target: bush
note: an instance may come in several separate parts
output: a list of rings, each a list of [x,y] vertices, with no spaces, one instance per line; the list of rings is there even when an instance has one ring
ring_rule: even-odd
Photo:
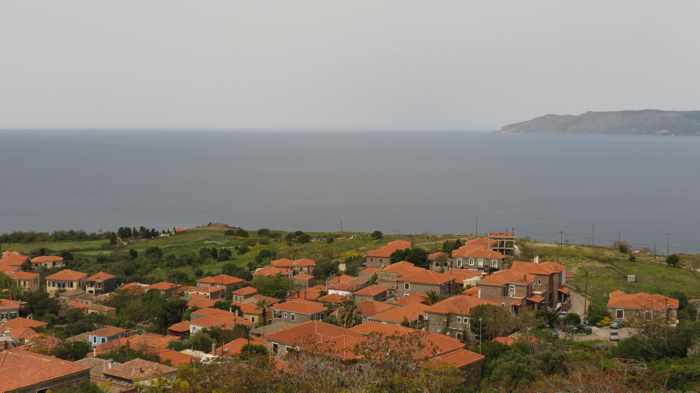
[[[377,240],[383,239],[384,236],[382,232],[377,230],[373,231],[370,235],[372,239]]]
[[[667,256],[666,260],[666,264],[671,267],[678,267],[680,264],[680,258],[678,255],[674,254]]]
[[[271,231],[269,229],[265,228],[262,228],[257,231],[258,236],[263,237],[268,237],[271,235]]]
[[[86,342],[80,341],[74,342],[64,342],[62,343],[52,351],[52,355],[59,358],[64,360],[75,361],[79,360],[83,358],[89,353],[91,349],[90,345]]]

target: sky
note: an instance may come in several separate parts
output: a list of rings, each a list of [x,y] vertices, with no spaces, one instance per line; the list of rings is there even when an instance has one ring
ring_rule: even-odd
[[[685,110],[700,109],[700,2],[693,0],[658,1],[644,0],[415,1],[411,0],[222,0],[1,0],[0,5],[0,128],[266,128],[434,130],[488,130],[548,113],[579,113],[591,110],[649,109]]]

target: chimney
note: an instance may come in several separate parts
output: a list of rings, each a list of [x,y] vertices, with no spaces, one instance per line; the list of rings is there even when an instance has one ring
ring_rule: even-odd
[[[540,262],[539,256],[535,256],[533,259],[533,261],[535,264],[539,264]]]

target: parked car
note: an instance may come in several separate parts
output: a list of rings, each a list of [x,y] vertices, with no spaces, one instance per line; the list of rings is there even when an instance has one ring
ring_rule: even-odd
[[[620,340],[619,333],[617,330],[611,330],[609,336],[609,340],[612,341],[618,341]]]
[[[610,328],[613,329],[617,329],[622,328],[624,324],[622,320],[618,319],[614,320],[610,323]]]

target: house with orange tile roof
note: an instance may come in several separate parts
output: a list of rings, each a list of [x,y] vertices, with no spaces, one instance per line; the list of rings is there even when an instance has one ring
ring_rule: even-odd
[[[3,252],[0,256],[0,272],[18,271],[22,270],[21,266],[27,262],[31,262],[29,257],[18,252],[8,250]]]
[[[399,276],[397,280],[397,285],[394,294],[399,297],[418,292],[423,293],[435,292],[443,298],[452,294],[456,285],[453,278],[446,274],[424,269],[414,271],[408,272]]]
[[[257,276],[268,277],[272,277],[281,276],[292,277],[292,271],[288,269],[273,267],[275,266],[265,266],[255,270],[253,273],[253,277],[259,277]]]
[[[178,322],[168,327],[167,332],[167,336],[173,336],[179,338],[183,338],[189,336],[190,326],[190,321],[184,321]]]
[[[192,335],[202,330],[217,328],[228,330],[232,329],[239,325],[248,327],[252,327],[252,322],[239,316],[229,311],[212,308],[208,308],[206,309],[202,309],[192,312],[189,325],[189,334]]]
[[[504,307],[516,315],[520,309],[543,301],[544,297],[532,293],[532,285],[535,279],[535,275],[507,269],[495,272],[481,279],[478,285],[478,298],[496,303]]]
[[[290,352],[303,351],[348,361],[356,360],[360,358],[356,353],[355,348],[367,338],[354,331],[320,321],[308,321],[265,335],[263,338],[272,354],[277,357],[283,357]]]
[[[243,302],[247,299],[257,294],[258,292],[256,288],[248,286],[236,290],[232,292],[232,302]]]
[[[113,326],[104,326],[104,327],[94,330],[90,332],[86,333],[88,338],[88,342],[92,347],[112,341],[127,336],[127,332],[126,329],[121,328]]]
[[[128,392],[137,391],[140,386],[149,386],[159,384],[167,383],[174,380],[177,372],[176,368],[138,358],[126,362],[103,370],[104,379],[109,386],[110,391]]]
[[[312,275],[303,272],[295,275],[292,278],[295,284],[304,287],[308,287],[313,286],[315,281],[315,277]]]
[[[367,301],[385,301],[388,297],[388,290],[384,285],[375,284],[361,289],[353,293],[353,297],[356,303]]]
[[[226,291],[225,287],[221,286],[207,286],[203,287],[197,286],[195,287],[190,287],[184,290],[185,295],[190,297],[194,296],[198,296],[206,298],[210,300],[215,301],[224,299],[226,295]]]
[[[169,297],[174,296],[181,290],[182,286],[171,282],[164,281],[149,285],[146,289],[146,292],[154,291],[159,292],[162,296]]]
[[[323,304],[319,302],[303,300],[287,300],[287,301],[275,304],[270,307],[272,311],[273,319],[274,321],[280,320],[293,323],[302,323],[311,320],[321,320],[328,311],[328,308]]]
[[[426,309],[425,313],[427,317],[427,327],[429,331],[436,333],[446,334],[462,340],[470,336],[471,310],[478,306],[487,304],[496,305],[496,303],[470,296],[464,295],[458,295],[443,300],[431,305]]]
[[[24,350],[18,348],[0,352],[0,392],[16,393],[35,392],[44,392],[55,389],[69,388],[90,380],[90,367],[76,363]]]
[[[224,287],[226,291],[232,291],[241,286],[245,284],[245,280],[237,277],[225,274],[218,274],[220,275],[208,276],[197,280],[197,287]]]
[[[366,300],[368,301],[363,301],[356,304],[357,309],[365,322],[370,316],[372,316],[397,307],[398,306],[387,303],[371,300]]]
[[[36,269],[41,268],[47,269],[60,268],[65,267],[65,262],[63,256],[54,256],[51,255],[47,256],[38,256],[31,259],[32,266]]]
[[[87,294],[97,295],[106,293],[114,291],[117,287],[118,282],[117,277],[111,274],[102,271],[89,276],[85,280],[85,290]]]
[[[118,291],[122,291],[129,294],[134,295],[140,295],[145,293],[150,285],[137,282],[129,282],[131,283],[126,283],[117,288]]]
[[[210,308],[215,307],[216,301],[210,299],[204,296],[195,294],[189,296],[189,298],[187,301],[187,308]]]
[[[614,319],[628,321],[634,324],[637,324],[649,321],[663,321],[673,325],[677,324],[678,320],[677,314],[679,307],[679,303],[678,299],[673,298],[657,294],[653,294],[641,292],[637,293],[626,293],[619,290],[615,290],[610,293],[607,307],[609,315]]]
[[[65,269],[46,277],[46,290],[49,295],[53,295],[59,292],[83,290],[85,286],[85,280],[88,276],[87,274],[69,269]]]
[[[280,259],[272,260],[271,265],[276,268],[281,269],[288,271],[293,275],[304,273],[312,275],[316,265],[316,261],[308,258],[300,259],[293,260],[285,258]]]
[[[18,271],[10,271],[0,272],[9,278],[13,281],[17,288],[24,292],[30,292],[38,290],[40,287],[39,278],[40,280],[40,275],[35,272],[25,272],[20,270]]]
[[[357,291],[366,285],[368,278],[362,277],[356,277],[343,274],[333,277],[328,281],[326,286],[328,294],[346,296],[352,296],[353,292]]]
[[[265,346],[266,342],[258,338],[247,338],[241,337],[233,340],[216,349],[215,355],[221,356],[232,357],[238,357],[242,352],[244,347],[248,345],[252,345]]]
[[[424,303],[426,299],[425,293],[420,292],[416,292],[411,294],[400,297],[395,297],[388,300],[387,302],[391,304],[402,306],[413,304]]]
[[[19,317],[20,311],[23,305],[23,302],[7,299],[0,299],[0,321],[5,320],[13,319]]]
[[[395,307],[368,317],[367,320],[373,322],[378,322],[386,324],[407,325],[411,327],[422,328],[426,321],[426,315],[425,313],[428,307],[427,305],[420,303],[407,304],[409,305]]]
[[[485,356],[463,348],[454,351],[439,355],[429,360],[427,364],[428,367],[453,367],[462,371],[466,386],[472,386],[478,384],[481,377]]]
[[[412,247],[412,242],[405,240],[394,240],[376,249],[371,250],[366,253],[365,259],[365,263],[367,267],[383,268],[391,263],[391,255],[397,251],[409,249]]]
[[[200,361],[194,357],[184,353],[169,349],[163,349],[158,354],[159,363],[168,365],[174,367],[179,367],[185,365],[192,365],[197,363]]]
[[[444,271],[455,269],[474,269],[488,271],[493,271],[505,268],[507,263],[506,256],[488,247],[484,247],[479,243],[469,243],[452,251],[451,256],[447,261],[447,267]]]
[[[94,349],[94,354],[98,355],[111,352],[119,349],[125,347],[129,348],[133,350],[157,356],[158,353],[162,350],[167,349],[169,344],[174,341],[178,341],[178,337],[160,335],[151,333],[146,333],[139,335],[135,335],[119,338],[97,346]]]
[[[536,306],[545,306],[553,308],[562,307],[568,308],[569,298],[567,292],[563,289],[566,282],[566,270],[564,265],[555,262],[541,261],[536,257],[533,262],[523,261],[513,261],[510,267],[510,270],[532,275],[534,278],[532,285],[532,292],[533,296],[540,296],[544,299]]]

